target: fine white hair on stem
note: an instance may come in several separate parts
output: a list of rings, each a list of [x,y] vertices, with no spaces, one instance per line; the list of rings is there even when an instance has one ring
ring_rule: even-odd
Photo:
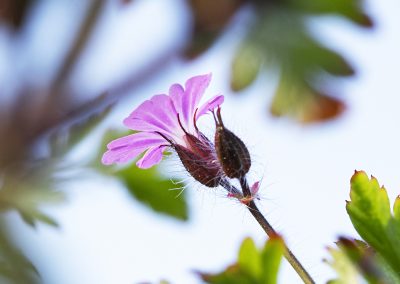
[[[179,193],[174,197],[177,198],[180,196],[181,196],[181,194],[188,188],[184,186],[183,187],[172,189],[169,190],[180,190]]]

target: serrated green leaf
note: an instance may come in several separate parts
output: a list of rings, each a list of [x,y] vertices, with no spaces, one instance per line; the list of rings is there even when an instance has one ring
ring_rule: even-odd
[[[365,172],[361,171],[354,174],[351,180],[351,188],[350,195],[351,201],[347,203],[346,209],[355,227],[361,236],[371,245],[375,247],[383,245],[387,239],[384,233],[390,218],[390,207],[388,197],[386,192],[383,188],[381,189],[376,179],[375,178],[369,179]]]
[[[397,196],[394,203],[393,210],[394,215],[395,219],[400,221],[400,196]]]
[[[199,273],[200,277],[207,283],[214,284],[273,284],[277,283],[277,276],[279,267],[284,251],[284,245],[283,240],[277,236],[266,242],[265,246],[261,250],[257,248],[254,243],[250,238],[246,238],[243,242],[239,251],[238,259],[236,263],[227,267],[224,271],[216,274],[203,273]]]
[[[359,171],[354,174],[351,180],[351,189],[350,196],[351,200],[347,204],[346,209],[355,228],[360,235],[368,244],[374,248],[384,261],[388,263],[396,273],[400,276],[400,272],[397,267],[400,267],[400,221],[394,216],[392,216],[388,197],[385,188],[380,186],[377,180],[372,176],[370,180],[364,171]],[[397,206],[395,202],[395,208]]]
[[[146,170],[140,169],[134,164],[132,165],[117,171],[115,174],[125,185],[131,194],[139,201],[153,209],[154,211],[165,214],[183,221],[188,219],[188,210],[185,197],[185,192],[181,190],[171,190],[176,188],[176,180],[175,182],[169,179],[163,178],[159,173],[157,167],[154,167]]]

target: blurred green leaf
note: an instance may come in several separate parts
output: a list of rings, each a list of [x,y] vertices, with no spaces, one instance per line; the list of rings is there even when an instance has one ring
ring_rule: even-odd
[[[393,208],[394,216],[395,219],[400,221],[400,196],[397,196],[395,200]]]
[[[262,272],[261,279],[260,283],[268,284],[277,283],[278,273],[282,257],[284,253],[285,248],[283,240],[279,236],[275,236],[268,241],[265,246],[261,253],[262,263]]]
[[[250,44],[244,44],[237,52],[233,60],[232,66],[231,85],[232,90],[236,91],[240,91],[248,86],[256,79],[260,69],[262,62],[262,57],[259,53],[259,49],[255,48]]]
[[[362,0],[301,0],[266,1],[258,0],[251,1],[241,0],[206,1],[198,0],[190,0],[189,4],[193,12],[194,22],[193,38],[184,53],[186,57],[193,58],[205,51],[222,35],[232,16],[242,8],[252,6],[249,10],[252,15],[251,20],[245,21],[247,35],[239,47],[232,61],[230,85],[233,91],[240,91],[247,87],[255,80],[262,69],[271,67],[284,73],[290,72],[291,76],[282,76],[279,86],[286,86],[295,85],[291,92],[296,92],[296,97],[291,94],[287,95],[278,88],[270,110],[276,116],[286,116],[301,122],[316,122],[334,118],[342,113],[344,102],[334,98],[335,94],[331,94],[327,85],[336,76],[352,76],[355,72],[353,68],[342,55],[322,44],[318,40],[309,29],[309,18],[314,16],[335,15],[340,16],[356,24],[367,28],[372,27],[372,20],[365,14]]]
[[[395,216],[392,215],[388,196],[385,188],[380,186],[376,178],[372,177],[370,180],[364,171],[356,171],[351,180],[351,187],[350,196],[351,200],[347,204],[346,209],[355,228],[360,235],[382,258],[386,262],[390,265],[400,279],[400,272],[398,269],[400,265],[400,222],[398,218],[398,201],[396,200],[394,208]]]
[[[323,94],[315,90],[306,83],[295,79],[294,78],[283,74],[270,107],[271,113],[275,116],[286,116],[294,119],[300,122],[305,123],[327,120],[332,118],[342,113],[345,108],[344,104],[335,98]]]
[[[62,203],[65,199],[64,194],[56,189],[56,179],[49,176],[50,172],[45,168],[50,166],[49,165],[41,164],[41,168],[36,168],[28,172],[9,174],[3,178],[3,184],[0,188],[0,211],[15,210],[19,213],[23,220],[30,226],[35,227],[37,221],[39,221],[54,226],[58,226],[57,222],[48,215],[43,213],[40,208],[46,205],[52,205]]]
[[[354,70],[344,58],[330,49],[324,46],[316,39],[311,35],[306,27],[306,22],[302,15],[294,11],[278,5],[269,5],[260,7],[258,11],[258,17],[254,24],[253,28],[245,41],[247,44],[251,43],[268,62],[273,61],[277,67],[287,72],[289,71],[299,79],[309,79],[324,70],[331,75],[342,76],[349,76],[354,74]]]
[[[373,26],[372,20],[364,13],[362,5],[363,1],[357,0],[337,0],[333,1],[327,0],[300,0],[302,1],[294,0],[287,0],[289,7],[306,13],[319,14],[335,14],[344,17],[358,25],[369,28]]]
[[[365,283],[360,279],[363,279],[372,284],[385,284],[400,283],[400,278],[396,274],[379,255],[373,249],[363,242],[341,237],[337,243],[338,249],[334,249],[330,248],[329,250],[333,259],[332,261],[328,262],[338,272],[338,278],[329,282],[330,283],[341,283],[345,284],[350,283]]]
[[[93,160],[89,161],[88,166],[95,169],[101,173],[105,174],[112,175],[115,170],[115,167],[111,166],[106,166],[101,163],[101,160],[103,155],[107,150],[107,144],[116,139],[125,136],[135,133],[134,131],[130,131],[124,130],[123,131],[115,129],[109,129],[104,132],[99,144],[99,148]]]
[[[259,250],[254,242],[251,238],[246,238],[242,243],[242,244],[239,251],[238,260],[238,264],[244,271],[248,271],[250,275],[256,276],[254,277],[258,279],[261,277],[262,273],[262,257],[261,259]]]
[[[367,282],[372,284],[385,283],[389,283],[388,280],[380,267],[380,264],[377,259],[375,254],[372,250],[368,250],[367,247],[362,248],[356,244],[353,240],[345,238],[340,238],[337,244],[340,248],[357,268]]]
[[[327,248],[332,258],[333,259],[325,261],[337,272],[337,279],[327,282],[330,284],[337,284],[360,283],[360,275],[356,267],[343,251],[339,249]]]
[[[316,122],[334,118],[342,113],[344,104],[332,95],[327,84],[338,76],[344,77],[353,75],[355,71],[345,58],[338,53],[323,45],[313,36],[308,27],[308,16],[331,13],[343,16],[360,24],[368,26],[365,15],[358,1],[346,0],[332,1],[326,0],[316,1],[310,0],[300,1],[288,0],[286,1],[255,1],[254,19],[250,26],[248,34],[238,49],[232,63],[231,86],[234,91],[239,91],[250,85],[255,78],[261,68],[272,68],[280,71],[281,78],[270,108],[273,115],[280,116],[286,116],[301,122]]]
[[[121,168],[117,168],[113,166],[106,166],[101,164],[101,157],[106,150],[106,145],[114,139],[127,135],[132,134],[132,131],[127,131],[107,130],[103,137],[99,153],[90,164],[92,167],[96,168],[99,172],[113,176],[121,180],[134,198],[142,203],[156,212],[161,213],[180,220],[184,221],[188,219],[188,208],[186,199],[186,195],[183,189],[176,190],[178,181],[170,178],[166,178],[160,174],[159,167],[155,166],[146,170],[138,168],[134,163],[128,166]]]
[[[260,283],[255,279],[254,279],[252,275],[247,274],[247,272],[240,269],[240,266],[236,265],[232,265],[228,267],[224,271],[218,274],[210,274],[200,273],[200,276],[204,282],[212,284],[253,284]]]
[[[284,245],[283,241],[279,236],[275,236],[267,241],[265,245],[261,250],[257,249],[253,241],[249,238],[244,240],[239,251],[238,262],[228,267],[222,272],[215,274],[199,273],[200,276],[206,283],[215,284],[272,284],[277,283],[277,278],[279,267],[284,251]]]
[[[176,180],[175,182],[169,179],[163,178],[159,173],[157,167],[154,167],[146,170],[140,169],[134,164],[117,171],[115,174],[125,185],[133,196],[139,201],[151,208],[158,213],[162,213],[180,220],[188,220],[188,210],[185,197],[185,192],[173,190],[172,189],[176,188]]]
[[[34,266],[21,252],[10,239],[10,237],[7,233],[7,229],[3,228],[5,227],[4,223],[0,220],[0,283],[25,284],[30,283],[28,284],[40,283],[39,279],[40,277],[37,270]]]

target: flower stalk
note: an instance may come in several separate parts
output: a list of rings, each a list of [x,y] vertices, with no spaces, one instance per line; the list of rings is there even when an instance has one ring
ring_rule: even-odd
[[[289,248],[284,243],[285,247],[284,256],[305,284],[314,284],[315,282],[307,271],[300,262],[295,256]],[[270,238],[278,234],[275,230],[260,211],[252,198],[247,205],[248,209],[250,212]],[[251,193],[249,186],[245,177],[240,178],[240,183],[244,196]]]
[[[278,235],[259,210],[254,201],[258,198],[259,180],[249,187],[246,176],[251,166],[251,160],[249,152],[243,141],[227,128],[222,121],[220,105],[225,101],[223,95],[217,95],[204,103],[199,103],[211,79],[211,74],[207,74],[193,77],[186,81],[185,86],[178,84],[172,85],[169,90],[169,95],[163,94],[154,96],[137,107],[124,121],[125,126],[137,132],[117,139],[107,144],[107,149],[102,158],[103,164],[123,163],[136,158],[142,153],[145,153],[136,163],[139,168],[149,168],[161,162],[164,152],[174,150],[177,154],[186,170],[195,180],[210,188],[221,186],[227,190],[228,197],[235,198],[245,205],[270,238]],[[209,112],[213,113],[216,126],[214,144],[199,130],[196,123],[199,118]],[[315,283],[309,274],[285,244],[284,256],[301,278],[305,284],[311,284]],[[241,191],[231,184],[230,179],[239,179]]]
[[[236,198],[242,203],[246,205],[250,212],[264,230],[270,239],[278,234],[276,232],[260,211],[254,201],[257,197],[258,186],[259,186],[258,182],[250,188],[247,180],[246,175],[250,168],[251,164],[250,155],[244,143],[232,132],[225,127],[222,121],[220,106],[218,107],[216,116],[214,113],[214,118],[216,123],[215,144],[216,152],[220,163],[225,174],[230,178],[236,178],[239,180],[242,191],[241,193],[234,195],[227,188],[232,188],[232,185],[228,186],[220,185],[227,189],[230,193],[228,196]],[[310,275],[291,251],[285,244],[284,256],[298,274],[305,284],[311,284],[315,283]]]

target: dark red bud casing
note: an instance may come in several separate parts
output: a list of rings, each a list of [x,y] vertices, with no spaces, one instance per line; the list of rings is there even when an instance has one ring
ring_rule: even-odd
[[[204,134],[198,131],[198,137],[188,133],[187,132],[184,138],[188,146],[187,148],[178,144],[172,144],[182,163],[185,168],[193,178],[202,184],[208,187],[219,187],[222,176],[222,168],[217,159],[214,147]]]
[[[240,178],[244,177],[249,170],[251,165],[251,160],[249,152],[247,148],[240,138],[238,137],[232,132],[224,127],[221,116],[219,107],[217,111],[217,115],[215,118],[216,125],[215,142],[215,147],[218,158],[221,165],[225,174],[230,178]]]

